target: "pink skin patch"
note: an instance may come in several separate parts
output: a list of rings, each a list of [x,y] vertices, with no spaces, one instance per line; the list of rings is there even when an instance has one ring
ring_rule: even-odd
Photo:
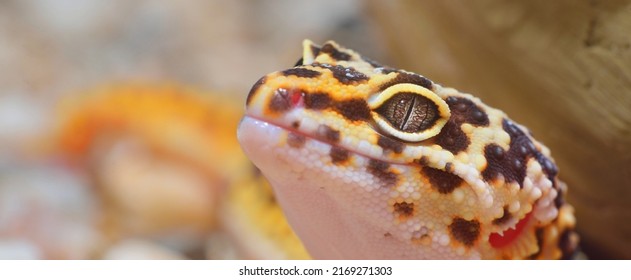
[[[514,229],[509,229],[503,232],[503,236],[498,233],[490,234],[489,241],[492,247],[496,248],[500,248],[505,246],[509,244],[517,238],[523,231],[531,216],[532,212],[529,212],[524,218],[519,221]]]

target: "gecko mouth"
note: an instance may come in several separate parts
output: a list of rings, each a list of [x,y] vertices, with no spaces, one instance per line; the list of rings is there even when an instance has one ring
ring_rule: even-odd
[[[489,242],[493,248],[502,248],[512,243],[522,234],[525,228],[530,220],[532,215],[532,211],[529,213],[516,224],[514,228],[510,228],[506,230],[501,233],[495,233],[491,234],[489,238]]]
[[[248,114],[242,119],[242,123],[248,118],[272,127],[285,131],[288,135],[288,144],[295,147],[301,144],[296,142],[303,142],[307,140],[316,142],[327,146],[333,150],[342,151],[371,160],[377,160],[385,163],[397,165],[410,165],[409,163],[397,161],[390,159],[369,154],[369,153],[348,147],[339,143],[339,135],[333,136],[337,134],[328,128],[321,126],[312,133],[305,132],[295,127],[285,124],[253,115]],[[295,145],[292,145],[292,141],[297,141],[293,143]]]

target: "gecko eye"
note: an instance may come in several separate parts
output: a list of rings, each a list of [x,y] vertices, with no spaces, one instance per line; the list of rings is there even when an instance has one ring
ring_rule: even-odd
[[[425,88],[418,85],[406,83],[400,83],[387,88],[382,92],[372,98],[369,102],[372,112],[373,117],[380,128],[389,134],[402,140],[412,142],[416,142],[424,140],[437,135],[450,117],[450,111],[446,102],[433,92]]]

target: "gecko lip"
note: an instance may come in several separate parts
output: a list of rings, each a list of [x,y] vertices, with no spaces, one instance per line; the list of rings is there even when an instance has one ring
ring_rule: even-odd
[[[377,160],[391,164],[404,166],[405,165],[411,165],[404,162],[400,162],[394,161],[384,158],[372,156],[349,147],[328,141],[317,136],[294,128],[281,123],[248,114],[247,113],[241,121],[243,123],[248,118],[260,122],[264,123],[267,125],[272,126],[287,132],[303,136],[307,139],[321,143],[329,146],[338,148],[343,149],[355,155],[364,157],[364,158]]]
[[[286,125],[254,115],[245,113],[246,114],[240,126],[240,133],[242,125],[248,118],[255,121],[260,122],[284,131],[288,133],[293,133],[305,137],[305,139],[313,140],[314,143],[319,143],[327,146],[342,149],[356,156],[389,164],[396,166],[402,166],[406,168],[410,166],[418,166],[418,163],[413,161],[405,162],[403,157],[402,161],[398,161],[383,157],[374,156],[369,154],[347,146],[341,145],[324,140],[312,134],[306,133]],[[490,187],[479,180],[469,179],[471,176],[455,174],[464,179],[473,190],[484,207],[491,207],[493,203],[493,198],[491,195]],[[242,145],[246,151],[248,146],[251,148],[260,149],[262,143],[254,143],[257,142],[265,142],[261,139],[250,139],[252,143],[249,145]]]

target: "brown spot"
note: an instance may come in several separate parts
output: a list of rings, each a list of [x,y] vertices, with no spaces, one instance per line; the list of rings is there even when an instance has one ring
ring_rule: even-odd
[[[422,156],[418,159],[414,161],[423,166],[425,166],[429,164],[429,158],[428,160],[427,156]]]
[[[485,158],[487,159],[487,165],[482,174],[483,178],[487,181],[493,180],[501,174],[504,178],[506,182],[522,182],[525,176],[525,168],[514,165],[515,161],[519,161],[510,152],[496,153],[502,148],[495,144],[490,144],[484,147]]]
[[[396,202],[398,203],[394,203],[393,207],[395,212],[397,213],[399,218],[401,219],[405,219],[410,217],[413,216],[414,209],[414,205],[413,203],[401,202]]]
[[[332,101],[330,97],[327,93],[309,93],[304,96],[304,104],[306,109],[320,110],[328,108],[331,105]]]
[[[349,157],[349,153],[346,149],[334,146],[333,146],[330,151],[330,156],[333,164],[339,164],[343,163],[347,161]]]
[[[390,232],[386,232],[386,234],[385,232],[383,236],[387,238],[390,237],[392,237],[392,234]]]
[[[351,99],[347,100],[341,101],[337,103],[335,109],[339,113],[347,119],[352,121],[367,120],[371,119],[370,109],[367,104],[365,100],[361,99]]]
[[[336,65],[334,66],[327,64],[313,63],[312,66],[320,67],[331,71],[335,79],[337,79],[340,83],[345,84],[354,84],[367,81],[369,80],[368,76],[356,70],[352,67],[344,67],[340,65]]]
[[[252,98],[255,94],[259,87],[265,83],[267,78],[267,76],[263,76],[265,77],[260,78],[252,87],[248,94],[247,98],[246,99],[246,106],[248,106],[249,105]]]
[[[296,92],[294,90],[290,90],[283,88],[277,88],[274,93],[269,104],[269,110],[276,112],[284,112],[288,110],[292,107],[291,98],[292,94]]]
[[[397,174],[396,174],[389,170],[389,164],[385,162],[377,160],[371,159],[368,164],[367,169],[371,174],[379,179],[382,183],[384,187],[390,187],[396,185],[397,181]]]
[[[453,165],[451,162],[449,162],[445,164],[444,170],[449,173],[453,173],[454,170]]]
[[[392,72],[399,72],[397,76],[381,85],[379,90],[382,91],[386,89],[391,86],[402,83],[409,83],[418,85],[426,88],[432,90],[432,81],[420,75],[408,72],[400,72],[395,70],[389,69],[384,69],[382,72],[386,74]]]
[[[488,126],[489,122],[488,115],[479,107],[469,99],[460,97],[451,96],[446,99],[451,111],[451,117],[447,123],[436,137],[435,143],[455,154],[466,149],[470,143],[470,140],[462,130],[461,125],[465,123],[468,123],[475,126]]]
[[[362,82],[369,80],[368,76],[358,71],[351,67],[343,67],[338,65],[331,68],[333,75],[338,81],[344,84],[352,84]]]
[[[561,259],[572,259],[576,252],[577,252],[578,236],[572,229],[565,229],[561,235],[559,240],[558,246],[562,253]]]
[[[537,151],[532,142],[529,143],[532,145],[529,150],[532,151],[536,151],[535,157],[542,167],[542,169],[546,174],[551,181],[558,173],[558,169],[556,165],[551,160],[541,153]]]
[[[459,124],[451,119],[450,119],[441,130],[439,134],[435,138],[435,143],[447,150],[455,154],[466,149],[470,143],[470,141],[466,134],[462,131]]]
[[[451,117],[456,123],[460,124],[467,123],[471,124],[475,126],[488,126],[489,122],[488,115],[470,99],[461,97],[449,96],[446,101],[450,108],[451,112]]]
[[[340,132],[334,129],[327,125],[320,125],[317,130],[317,134],[320,138],[330,142],[332,143],[336,143],[339,141],[340,137]]]
[[[509,221],[512,217],[512,215],[508,210],[507,206],[505,206],[503,210],[503,214],[502,217],[494,219],[492,222],[492,224],[497,225],[501,225]]]
[[[510,143],[507,152],[495,144],[490,144],[485,147],[484,151],[487,161],[487,165],[482,174],[483,178],[487,181],[493,180],[501,174],[507,182],[517,182],[522,188],[524,179],[526,175],[526,166],[528,159],[534,157],[542,166],[543,171],[548,175],[549,179],[555,182],[554,177],[556,174],[556,167],[540,151],[536,150],[530,138],[516,125],[508,119],[503,119],[503,129],[510,135]]]
[[[298,129],[300,126],[300,122],[298,121],[294,121],[295,122],[292,122],[291,126],[293,127],[291,128]]]
[[[527,155],[529,152],[529,148],[526,146],[522,146],[518,147],[518,153],[521,155]]]
[[[563,189],[559,188],[557,188],[557,195],[554,200],[555,207],[558,209],[560,209],[563,204],[565,203]],[[555,184],[556,186],[556,183]]]
[[[402,152],[404,147],[406,145],[399,141],[393,140],[385,136],[380,135],[378,139],[377,144],[385,150],[390,150],[396,153],[400,153]]]
[[[287,137],[287,142],[289,146],[295,148],[299,148],[303,147],[306,141],[306,140],[305,136],[291,132],[290,132]]]
[[[299,77],[309,78],[313,78],[317,77],[321,75],[321,72],[316,71],[304,68],[293,68],[282,71],[282,75],[288,76],[293,75]]]
[[[371,118],[370,109],[364,100],[359,98],[340,101],[334,103],[330,96],[326,93],[309,93],[304,96],[305,109],[322,110],[331,107],[337,112],[341,114],[344,117],[352,121],[367,120]]]
[[[498,145],[490,145],[489,148],[489,154],[494,157],[500,159],[504,157],[505,152],[503,148]]]
[[[468,221],[462,218],[456,217],[449,226],[449,229],[454,239],[468,247],[474,246],[475,241],[479,238],[480,230],[480,223],[476,220]]]
[[[444,194],[448,194],[461,185],[464,180],[458,176],[451,173],[446,172],[442,170],[424,166],[421,170],[424,176],[428,178],[432,188],[436,189],[439,193]]]
[[[323,45],[320,52],[327,53],[335,60],[340,61],[347,61],[351,59],[351,55],[339,50],[331,44],[327,43],[328,44]]]
[[[521,160],[517,159],[513,159],[511,163],[513,168],[518,169],[522,169],[522,168],[524,164]]]

